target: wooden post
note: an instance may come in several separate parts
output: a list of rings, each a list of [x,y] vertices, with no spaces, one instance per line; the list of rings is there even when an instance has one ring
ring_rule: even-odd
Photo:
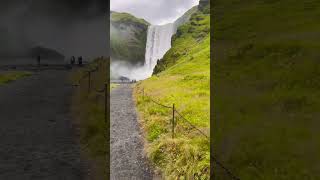
[[[90,94],[91,88],[91,73],[89,70],[88,74],[89,72],[88,79],[88,94]]]
[[[105,121],[107,124],[107,114],[108,106],[107,108],[108,102],[108,85],[109,84],[105,83]]]
[[[175,134],[174,135],[175,123],[175,104],[173,104],[173,106],[172,111],[173,109],[172,114],[173,112],[172,116],[173,114],[172,121],[172,137],[174,140]]]

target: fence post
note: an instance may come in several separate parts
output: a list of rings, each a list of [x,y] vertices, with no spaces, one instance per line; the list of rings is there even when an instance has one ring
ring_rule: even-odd
[[[172,118],[172,136],[173,140],[175,136],[174,132],[175,133],[174,131],[175,127],[175,104],[173,104],[172,113],[173,117]]]
[[[109,84],[105,83],[105,115],[104,113],[105,117],[105,121],[107,124],[107,113],[108,107],[107,109],[108,101],[108,85]]]
[[[89,70],[88,74],[89,72],[88,77],[88,94],[90,94],[91,88],[91,73]]]
[[[144,91],[144,87],[142,91],[143,95],[143,102],[144,100],[144,93],[145,95]]]

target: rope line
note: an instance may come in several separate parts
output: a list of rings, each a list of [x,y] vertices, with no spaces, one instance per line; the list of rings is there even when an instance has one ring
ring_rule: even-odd
[[[226,171],[230,178],[231,177],[232,179],[239,180],[241,179],[236,176],[227,168],[221,163],[212,155],[211,156],[211,157],[215,163]]]
[[[172,107],[164,105],[156,101],[149,97],[151,101],[158,105],[163,107],[166,108],[172,109]]]
[[[105,87],[101,89],[95,89],[96,92],[101,93],[105,92],[106,88]]]
[[[98,66],[94,68],[96,69],[89,70],[88,72],[94,72],[98,71],[99,67]]]
[[[189,121],[183,116],[182,117],[181,113],[176,110],[175,111],[183,120],[184,118],[184,122],[185,120],[191,127],[195,129],[208,139],[210,138],[204,133],[204,132],[199,129]]]
[[[89,76],[89,72],[90,73],[98,71],[99,67],[97,66],[96,68],[92,70],[86,71],[84,75],[82,76],[81,77],[78,81],[78,84],[80,84],[80,81],[84,79]]]
[[[149,96],[145,93],[144,92],[144,96],[148,97],[151,101],[158,105],[163,107],[172,109],[172,107],[165,105],[162,104],[154,100]]]
[[[220,167],[226,172],[228,176],[235,180],[239,180],[241,179],[236,176],[227,168],[219,161],[212,155],[211,156],[211,157],[216,164]],[[186,122],[194,129],[195,129],[204,136],[210,141],[209,139],[209,135],[208,137],[204,132],[199,129],[183,116],[182,116],[180,112],[175,109],[174,111]],[[163,107],[172,109],[172,107],[164,105],[154,100],[149,96],[145,93],[143,91],[144,95],[144,96],[148,97],[152,102]]]
[[[175,111],[176,113],[190,125],[190,126],[198,131],[204,136],[208,139],[210,138],[204,133],[204,132],[199,129],[188,120],[183,116],[182,117],[181,113],[176,110]],[[149,96],[145,93],[144,95],[148,97],[151,101],[158,105],[163,107],[172,109],[172,107],[164,105],[154,100]]]

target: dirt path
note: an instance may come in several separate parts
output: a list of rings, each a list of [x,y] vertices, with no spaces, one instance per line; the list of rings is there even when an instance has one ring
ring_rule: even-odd
[[[132,89],[131,85],[126,84],[122,84],[117,87],[111,91],[111,102],[110,100],[111,108],[110,110],[111,114],[111,180],[148,180],[152,179],[153,174],[147,160],[143,155],[143,138],[140,134],[139,125],[137,120],[137,116],[134,103],[132,97]]]
[[[76,142],[69,112],[69,99],[72,91],[72,87],[66,86],[67,71],[43,71],[38,74],[22,79],[0,87],[0,179],[17,180],[44,180],[60,180],[64,179],[69,180],[80,180],[85,178],[87,166],[80,157],[80,150],[79,146]]]

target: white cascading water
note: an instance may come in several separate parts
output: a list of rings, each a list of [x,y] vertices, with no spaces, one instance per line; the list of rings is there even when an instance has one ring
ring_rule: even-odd
[[[153,70],[156,65],[158,60],[162,59],[165,54],[171,47],[171,40],[172,36],[176,33],[176,23],[169,23],[164,25],[151,25],[148,27],[146,47],[145,56],[145,61],[143,66],[138,67],[134,67],[119,63],[115,62],[111,64],[111,68],[113,72],[117,72],[115,76],[125,76],[131,79],[142,80],[152,76]]]
[[[146,69],[148,77],[152,75],[154,67],[156,66],[158,60],[162,59],[165,54],[171,47],[171,39],[176,30],[174,23],[167,23],[169,24],[161,25],[152,25],[148,27],[147,39],[145,57],[145,61],[144,68]]]

